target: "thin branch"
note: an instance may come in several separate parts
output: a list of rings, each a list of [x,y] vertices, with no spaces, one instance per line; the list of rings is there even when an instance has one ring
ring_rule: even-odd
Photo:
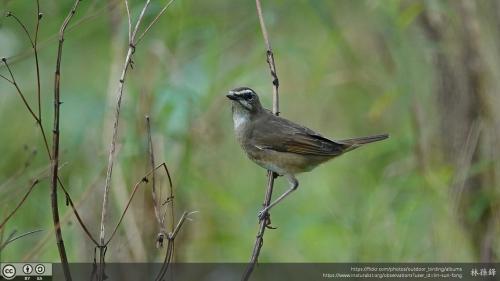
[[[3,76],[1,77],[8,81],[15,87],[18,94],[21,98],[26,108],[39,126],[43,138],[44,144],[46,149],[50,159],[51,159],[51,154],[46,135],[43,125],[41,122],[40,112],[39,111],[39,116],[36,115],[31,107],[28,103],[25,97],[16,81],[13,73],[6,58],[2,58],[2,61],[6,67],[8,71],[11,78],[11,80],[10,80]]]
[[[163,247],[163,242],[167,234],[166,232],[165,219],[167,212],[167,207],[162,213],[162,208],[166,203],[170,203],[170,212],[172,217],[171,222],[171,228],[173,231],[174,227],[175,214],[174,212],[173,187],[172,180],[169,171],[165,164],[165,170],[168,178],[169,184],[169,195],[165,203],[161,203],[161,192],[159,199],[157,194],[155,174],[153,171],[152,178],[152,193],[153,203],[155,214],[159,227],[159,231],[157,236],[156,243],[157,248]],[[148,139],[149,155],[152,170],[155,166],[153,146],[151,129],[150,120],[149,116],[146,116],[146,123]]]
[[[50,152],[50,151],[46,134],[43,126],[41,122],[39,123],[38,123],[42,136],[44,143],[49,159],[53,158]]]
[[[262,33],[266,48],[267,62],[269,66],[273,87],[273,114],[279,115],[279,94],[278,90],[279,86],[279,80],[277,74],[274,57],[263,16],[260,0],[256,0],[256,7]],[[248,281],[258,261],[261,249],[263,245],[265,229],[270,227],[271,222],[270,218],[270,214],[266,214],[260,222],[258,231],[251,258],[247,267],[242,277],[242,280]],[[272,195],[275,175],[272,171],[268,171],[268,180],[265,198],[263,205],[263,209],[270,205]]]
[[[105,228],[107,213],[108,197],[113,169],[114,163],[117,136],[118,132],[119,118],[121,110],[121,104],[123,93],[123,91],[126,75],[132,60],[132,56],[135,51],[135,47],[133,43],[135,35],[144,16],[144,14],[148,6],[149,6],[150,0],[147,0],[142,10],[138,19],[134,30],[132,34],[124,64],[121,75],[119,81],[118,91],[118,95],[114,119],[112,139],[108,156],[108,164],[105,183],[101,216],[100,231],[100,244],[104,246],[105,236]]]
[[[34,188],[40,181],[39,179],[35,179],[31,184],[28,190],[21,200],[11,212],[0,224],[0,228],[1,230],[8,221],[17,211],[24,203]]]
[[[26,261],[29,260],[34,260],[35,257],[39,256],[39,254],[43,249],[53,238],[53,233],[46,233],[29,252],[22,257],[22,260]],[[91,194],[93,194],[95,190],[98,186],[98,181],[96,178],[96,181],[92,182],[78,198],[76,202],[74,202],[75,208],[79,208],[83,206],[86,202]],[[63,225],[70,220],[74,212],[71,210],[66,210],[61,218],[61,224]],[[103,174],[102,170],[99,174]]]
[[[63,182],[59,182],[59,185],[65,194],[66,197],[72,209],[75,216],[76,216],[77,220],[89,239],[93,242],[95,246],[99,246],[99,244],[97,241],[90,232],[87,227],[83,221],[76,208],[71,197],[62,183]]]
[[[124,0],[127,14],[128,24],[128,37],[129,43],[131,43],[132,33],[131,35],[132,30],[131,17],[130,11],[128,3],[128,0]]]
[[[145,12],[149,6],[151,1],[150,0],[146,0],[146,2],[141,12],[137,21],[133,32],[131,38],[131,43],[134,43],[135,38],[140,25],[145,14]]]
[[[6,59],[2,59],[8,70],[12,80],[2,75],[0,75],[4,79],[15,86],[18,93],[21,97],[26,107],[39,126],[43,139],[49,160],[52,162],[52,154],[49,147],[45,131],[42,123],[41,100],[41,82],[38,55],[38,38],[40,23],[43,15],[40,11],[40,7],[39,0],[36,1],[37,7],[36,22],[34,39],[33,41],[25,25],[16,16],[9,12],[6,16],[12,16],[25,32],[29,40],[34,52],[36,72],[37,90],[38,113],[37,117],[34,112],[27,102],[17,83],[8,63]],[[71,199],[62,182],[57,175],[57,181],[63,190],[70,203],[74,213],[78,221],[91,240],[95,243],[95,240],[89,232],[75,208]],[[69,21],[64,23],[59,32],[60,42],[61,40],[61,31],[64,32],[64,29],[68,28]],[[71,17],[74,13],[73,9],[70,13]]]
[[[38,119],[40,124],[42,122],[41,105],[41,85],[40,70],[39,63],[37,45],[38,47],[38,36],[39,32],[40,20],[42,19],[43,15],[40,11],[40,5],[39,0],[36,1],[37,6],[36,25],[35,29],[35,33],[33,45],[34,54],[36,71],[37,92],[38,112]]]
[[[0,245],[0,251],[1,251],[9,244],[17,240],[26,236],[40,232],[44,231],[42,229],[38,229],[38,230],[29,231],[29,232],[21,234],[21,235],[11,238],[7,239],[5,242]]]
[[[145,35],[159,19],[165,12],[168,8],[174,1],[175,0],[170,0],[162,9],[148,26],[139,36],[136,42],[136,45],[141,41]]]
[[[167,169],[165,169],[166,171],[169,184],[169,194],[165,202],[166,203],[162,203],[162,206],[168,203],[170,203],[169,205],[170,207],[171,221],[171,229],[175,228],[174,227],[175,219],[174,192],[174,189],[171,176],[169,170]],[[165,208],[165,213],[162,217],[162,223],[164,223],[166,214],[166,210]]]
[[[270,213],[265,218],[259,222],[259,228],[253,250],[251,258],[249,263],[242,278],[245,281],[249,279],[257,263],[264,240],[264,235],[266,228],[270,228]],[[268,171],[268,180],[265,198],[263,204],[263,208],[267,207],[270,203],[272,198],[273,187],[274,181],[274,174],[272,171]]]
[[[16,81],[12,71],[10,67],[6,58],[2,58],[2,61],[6,67],[10,75],[12,85],[16,88],[17,92],[21,98],[24,104],[34,119],[38,122],[39,122],[39,120],[37,116],[34,112],[31,107],[28,103],[25,97]]]
[[[87,10],[86,15],[82,17],[76,21],[72,24],[68,26],[67,31],[71,31],[76,28],[82,24],[98,16],[104,11],[108,8],[113,8],[117,5],[118,1],[108,1],[106,5],[101,5],[97,11],[94,11],[97,2],[103,2],[98,0],[93,0],[89,6]],[[22,50],[16,55],[9,57],[8,58],[11,63],[12,64],[16,63],[25,59],[31,55],[33,51],[31,45],[29,49],[30,50],[26,49]],[[37,50],[39,50],[50,45],[51,42],[58,39],[58,31],[46,37],[38,45]]]
[[[105,252],[101,254],[101,262],[103,262],[103,259],[107,246],[111,241],[115,235],[138,189],[141,183],[145,183],[148,182],[147,178],[151,175],[153,175],[157,169],[163,168],[168,177],[170,188],[171,194],[169,198],[173,198],[172,194],[173,190],[171,177],[166,163],[162,163],[154,168],[143,176],[142,179],[135,184],[131,194],[127,203],[117,224],[112,232],[110,237],[104,245],[99,246],[101,252]],[[155,280],[161,280],[167,272],[168,268],[173,256],[175,239],[182,227],[185,222],[185,220],[189,220],[188,216],[197,212],[184,212],[176,226],[172,228],[171,232],[167,234],[167,249],[164,261],[160,270]],[[103,277],[103,271],[104,267],[102,265],[99,277]],[[171,202],[171,206],[173,206],[173,202]],[[171,207],[172,211],[173,213],[173,207]]]
[[[12,81],[6,77],[1,74],[0,73],[0,77],[4,79],[8,82],[12,84],[14,82]]]
[[[135,52],[136,46],[135,40],[139,28],[144,17],[146,11],[150,4],[151,0],[146,0],[146,1],[139,15],[134,28],[129,37],[129,45],[120,77],[118,86],[116,107],[114,117],[113,129],[109,152],[108,155],[108,162],[103,197],[100,226],[99,243],[100,241],[99,252],[99,261],[100,267],[99,269],[98,280],[104,280],[104,273],[105,255],[107,247],[107,244],[111,241],[127,210],[134,194],[140,182],[135,187],[132,195],[117,225],[113,231],[110,237],[106,242],[105,238],[106,234],[105,228],[107,216],[108,199],[115,157],[116,146],[121,108],[121,104],[123,95],[124,84],[129,67],[132,67],[132,57]],[[128,16],[130,13],[129,8],[127,10]],[[126,1],[126,5],[128,8],[128,4]],[[168,171],[165,164],[165,169]]]
[[[257,12],[263,37],[265,42],[266,48],[267,62],[269,66],[270,72],[272,77],[273,91],[273,113],[278,116],[280,112],[279,109],[279,96],[278,92],[279,84],[279,80],[277,74],[275,63],[274,56],[268,35],[266,26],[264,20],[260,0],[256,0],[256,4]]]
[[[6,16],[7,17],[11,17],[15,19],[15,20],[21,27],[27,36],[29,40],[32,47],[35,47],[34,42],[29,33],[29,32],[24,24],[16,15],[11,12],[8,12]]]
[[[110,241],[116,230],[116,227],[107,243],[105,240],[105,229],[107,214],[108,199],[113,169],[118,131],[119,120],[121,109],[121,105],[125,80],[127,72],[132,62],[132,56],[135,51],[135,47],[134,42],[136,33],[143,18],[146,10],[150,3],[150,0],[147,0],[137,20],[134,30],[129,39],[129,46],[122,71],[119,81],[118,89],[117,100],[114,118],[112,138],[108,155],[108,162],[104,190],[101,215],[99,240],[100,244],[99,249],[99,264],[100,264],[98,276],[98,280],[104,280],[105,278],[104,270],[105,262],[106,244]]]
[[[16,15],[11,12],[7,12],[7,17],[11,17],[15,19],[15,20],[21,27],[25,33],[28,38],[32,48],[34,51],[35,63],[37,80],[37,93],[38,109],[38,113],[37,118],[34,114],[33,111],[26,101],[15,81],[12,74],[10,70],[9,71],[11,75],[12,79],[11,83],[15,86],[28,109],[32,114],[35,118],[38,123],[41,123],[41,106],[40,95],[41,97],[40,75],[39,62],[38,60],[37,43],[40,21],[42,17],[40,10],[39,0],[37,0],[37,11],[36,20],[35,35],[33,40],[26,26]],[[3,60],[8,69],[9,67],[7,64],[6,60]]]
[[[41,131],[43,139],[49,158],[51,158],[51,156],[47,138],[45,132],[42,122],[41,87],[41,82],[39,62],[38,53],[38,38],[40,23],[41,18],[42,19],[43,15],[40,11],[40,5],[39,0],[37,0],[37,10],[36,21],[35,34],[34,38],[33,47],[35,62],[36,72],[37,94],[38,113],[38,117],[37,122]]]
[[[192,212],[184,212],[177,224],[173,231],[173,232],[170,233],[168,239],[170,240],[174,240],[179,232],[186,219],[188,219],[188,217],[191,213],[192,214],[196,213],[196,211]]]
[[[151,1],[147,0],[144,5],[141,11],[129,40],[129,46],[122,71],[119,81],[118,89],[117,100],[114,118],[112,138],[108,158],[108,164],[104,189],[101,217],[100,228],[100,234],[99,236],[101,247],[103,247],[108,243],[110,239],[105,244],[105,229],[107,214],[108,197],[113,169],[115,156],[116,144],[118,132],[119,119],[121,110],[121,105],[125,80],[127,72],[132,63],[132,57],[135,51],[135,41],[138,30],[146,11],[149,6]],[[101,248],[101,254],[104,253],[103,248]],[[103,263],[104,259],[100,261]],[[102,254],[101,259],[103,259]],[[126,3],[127,7],[128,3]],[[100,277],[102,277],[101,273]]]
[[[23,102],[33,118],[37,123],[40,129],[49,160],[52,160],[52,154],[48,144],[48,140],[46,136],[45,130],[42,123],[41,102],[41,82],[39,65],[38,54],[38,38],[40,23],[43,15],[40,11],[40,7],[39,0],[36,1],[37,6],[36,23],[34,40],[32,40],[26,27],[19,19],[10,12],[6,16],[12,16],[25,32],[29,40],[31,45],[34,52],[36,72],[37,90],[38,112],[38,117],[34,112],[27,102],[15,79],[15,77],[8,63],[6,58],[1,58],[7,68],[12,80],[0,74],[0,78],[1,77],[13,85],[14,85]],[[64,189],[62,182],[58,176],[57,179],[62,188]],[[77,217],[78,219],[78,214],[76,213]]]
[[[36,0],[37,9],[36,24],[35,29],[34,44],[35,48],[37,45],[37,41],[39,32],[40,22],[41,18],[42,20],[43,15],[40,11],[40,5],[39,0]],[[35,49],[36,51],[36,48]]]
[[[164,169],[168,174],[168,169],[165,162],[155,167],[147,173],[137,182],[135,184],[132,190],[132,192],[126,205],[121,215],[108,240],[100,246],[107,246],[110,242],[114,236],[122,221],[129,208],[132,201],[141,183],[147,183],[148,179],[147,178],[151,175],[157,170],[161,168],[165,168]]]
[[[170,238],[167,243],[167,251],[166,251],[164,260],[160,269],[155,279],[155,281],[162,281],[165,276],[167,272],[173,256],[174,244],[174,240],[170,240]]]
[[[0,244],[3,245],[5,230],[6,229],[0,229]],[[11,233],[7,238],[6,240],[8,241],[12,238],[13,238],[17,230],[14,229]],[[2,254],[4,252],[0,250],[0,260],[4,260],[2,258]],[[3,248],[3,246],[0,246],[0,249],[4,249]]]
[[[51,169],[51,165],[47,168],[43,169],[41,173],[38,174],[32,182],[29,189],[23,197],[19,203],[11,213],[0,225],[0,229],[4,229],[3,228],[9,219],[10,220],[15,212],[23,205],[29,196],[32,190],[35,186],[33,186],[37,184],[49,176],[49,170]],[[0,190],[5,185],[12,179],[9,179],[6,183],[1,186],[0,185]],[[62,168],[61,165],[60,168]],[[25,166],[26,168],[26,163]]]
[[[153,172],[151,177],[152,189],[152,197],[154,210],[157,221],[160,228],[160,233],[165,231],[164,221],[161,217],[161,206],[160,201],[157,196],[155,171]],[[155,168],[154,149],[152,139],[151,127],[150,122],[150,117],[146,115],[146,125],[148,140],[148,145],[149,157],[151,166],[151,170]]]
[[[158,281],[163,280],[164,277],[167,272],[173,256],[174,251],[175,239],[177,235],[181,229],[189,215],[194,213],[196,212],[184,212],[173,231],[168,234],[167,250],[165,256],[162,266],[155,279],[155,281]]]
[[[124,83],[126,74],[130,64],[132,55],[134,51],[134,47],[130,43],[125,62],[119,82],[118,97],[115,113],[113,128],[113,132],[112,139],[108,156],[108,163],[105,182],[102,206],[100,226],[99,243],[101,245],[100,250],[100,264],[104,265],[104,257],[105,249],[103,248],[105,244],[105,229],[107,214],[108,198],[114,162],[118,129],[119,115],[120,115],[123,90]],[[99,276],[100,280],[104,277],[103,266],[102,267]]]
[[[52,155],[52,169],[51,192],[51,202],[54,227],[59,254],[60,256],[64,274],[66,281],[70,281],[72,280],[61,230],[57,197],[58,174],[59,158],[59,141],[60,133],[59,135],[60,107],[61,104],[60,99],[60,86],[61,64],[64,36],[65,31],[68,25],[75,13],[81,0],[76,0],[73,6],[61,26],[59,33],[59,40],[55,73],[54,84],[54,119],[53,132]]]
[[[33,149],[29,154],[28,158],[24,161],[24,165],[17,171],[8,179],[1,184],[0,185],[0,190],[4,190],[4,187],[8,186],[10,183],[18,178],[22,175],[24,174],[24,173],[31,164],[37,153],[36,149]],[[25,148],[28,149],[30,148]],[[1,203],[1,199],[0,201]]]

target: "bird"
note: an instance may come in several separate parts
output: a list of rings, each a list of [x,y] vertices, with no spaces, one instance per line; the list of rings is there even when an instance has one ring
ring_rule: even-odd
[[[256,92],[248,87],[239,87],[229,91],[226,97],[232,102],[232,115],[235,135],[237,140],[249,159],[264,168],[271,171],[280,176],[285,176],[290,184],[289,189],[258,213],[259,220],[263,219],[270,210],[298,188],[299,183],[296,177],[297,174],[310,171],[319,165],[365,144],[383,140],[388,138],[389,134],[381,134],[341,140],[331,140],[308,128],[276,115],[269,110],[263,107]]]

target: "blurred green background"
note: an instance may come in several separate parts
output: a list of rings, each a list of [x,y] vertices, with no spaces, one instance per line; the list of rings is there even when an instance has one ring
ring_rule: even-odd
[[[497,261],[500,250],[499,188],[500,118],[498,111],[500,82],[500,5],[497,1],[315,0],[263,0],[263,8],[280,79],[281,115],[307,126],[330,138],[339,139],[388,132],[391,139],[364,147],[299,176],[300,189],[272,211],[272,223],[279,229],[267,231],[260,261],[265,262],[484,261]],[[108,231],[115,224],[133,186],[149,169],[144,115],[151,115],[156,162],[166,161],[173,175],[177,217],[183,210],[198,211],[183,229],[176,243],[176,261],[201,262],[244,262],[249,259],[257,230],[257,215],[264,197],[267,172],[248,160],[233,137],[230,105],[224,94],[237,86],[249,86],[258,92],[264,105],[270,109],[272,87],[254,1],[197,1],[177,0],[138,46],[127,78],[119,130],[118,154],[113,177]],[[93,235],[98,234],[103,189],[119,75],[127,46],[127,20],[123,0],[83,1],[66,35],[62,60],[61,153],[61,177]],[[49,163],[39,131],[11,84],[0,79],[0,220],[6,217],[27,190],[30,180],[47,174]],[[51,217],[49,180],[45,178],[2,231],[3,240],[15,230],[17,235],[37,229],[44,230],[9,244],[0,255],[2,260],[58,261]],[[106,256],[109,261],[161,261],[164,252],[155,248],[157,230],[149,184],[139,191]],[[44,127],[51,133],[53,82],[58,30],[73,1],[41,0],[42,19],[39,42]],[[14,74],[30,104],[36,104],[35,70],[32,51],[23,31],[11,18],[0,18],[0,56],[9,58]],[[91,261],[94,249],[60,195],[63,233],[70,261]],[[1,14],[11,10],[33,31],[36,1],[0,1]],[[143,24],[149,23],[164,5],[164,1],[153,1]],[[144,1],[130,1],[132,16],[136,20]],[[285,179],[276,180],[275,197],[288,187]],[[158,172],[161,188],[168,190],[165,176]],[[0,74],[9,74],[2,64]]]

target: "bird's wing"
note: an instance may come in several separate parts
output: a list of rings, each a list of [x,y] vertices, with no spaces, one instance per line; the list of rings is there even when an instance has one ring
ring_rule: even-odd
[[[261,149],[268,149],[281,152],[286,152],[305,155],[328,156],[333,156],[340,155],[344,148],[344,144],[334,142],[307,128],[280,117],[269,114],[266,116],[255,121],[250,138],[250,143]]]

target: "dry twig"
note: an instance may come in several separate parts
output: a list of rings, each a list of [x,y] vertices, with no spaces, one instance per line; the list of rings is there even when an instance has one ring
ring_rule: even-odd
[[[168,178],[169,184],[169,195],[165,203],[161,203],[162,200],[160,192],[160,198],[157,197],[155,178],[155,173],[153,168],[152,177],[152,193],[155,215],[160,229],[156,241],[157,248],[162,247],[166,237],[167,240],[167,249],[162,266],[155,279],[156,280],[162,280],[167,272],[170,264],[173,258],[175,245],[175,239],[185,221],[189,215],[196,212],[184,212],[176,226],[174,228],[174,223],[175,223],[173,186],[171,177],[167,166],[163,163],[164,168]],[[151,129],[149,116],[146,116],[146,124],[147,128],[149,152],[151,167],[154,168],[154,159],[154,155]],[[165,218],[167,208],[164,213],[161,209],[166,203],[169,203],[171,216],[171,229],[169,233],[166,233]],[[160,213],[163,213],[161,216]]]
[[[256,7],[262,33],[266,47],[267,63],[268,63],[272,79],[273,89],[273,114],[279,115],[279,95],[278,91],[279,85],[279,80],[277,75],[274,57],[263,16],[260,0],[256,0]],[[242,278],[242,280],[248,281],[257,263],[263,243],[263,239],[266,228],[270,228],[270,214],[268,213],[260,222],[259,229],[254,246],[251,258]],[[275,175],[272,171],[268,171],[268,180],[265,198],[262,208],[266,208],[270,204],[272,196]]]
[[[119,120],[121,109],[121,105],[123,94],[123,90],[126,77],[129,67],[132,67],[132,58],[139,40],[137,38],[141,39],[147,31],[157,20],[153,20],[152,24],[146,29],[144,33],[137,37],[138,31],[144,17],[145,13],[149,6],[151,1],[147,0],[146,1],[139,15],[134,28],[129,37],[129,47],[126,55],[124,64],[119,81],[116,106],[114,118],[112,137],[108,157],[108,163],[104,189],[100,227],[99,243],[100,253],[100,262],[101,266],[100,271],[99,278],[104,278],[104,257],[107,245],[116,231],[116,227],[110,238],[106,242],[105,235],[106,233],[105,228],[107,215],[108,197],[113,169],[115,156],[116,144],[118,132]],[[131,24],[130,13],[127,0],[124,1],[127,9],[127,15]],[[128,208],[129,201],[120,221]],[[164,10],[162,10],[159,15],[163,14]],[[129,28],[132,26],[130,23]]]
[[[93,0],[88,6],[88,8],[84,16],[80,18],[73,23],[68,26],[67,31],[71,31],[78,27],[82,24],[99,16],[108,8],[112,9],[117,5],[117,1],[108,1],[108,3],[104,5],[100,5],[99,9],[95,8],[97,3],[102,1],[97,0]],[[32,55],[33,51],[31,47],[27,49],[22,50],[15,55],[6,58],[13,64],[17,63],[27,58]],[[58,31],[46,37],[41,41],[37,43],[37,52],[44,48],[50,45],[51,42],[58,39]],[[0,70],[2,67],[0,64]]]
[[[12,17],[16,22],[22,28],[28,39],[32,49],[34,53],[36,74],[37,93],[37,97],[38,111],[36,115],[34,111],[30,105],[29,105],[16,80],[6,58],[1,58],[8,71],[11,79],[9,79],[1,74],[0,76],[10,83],[15,87],[17,92],[21,98],[25,106],[35,120],[39,127],[41,131],[46,149],[50,156],[50,151],[47,139],[44,128],[42,124],[41,103],[41,86],[40,70],[38,56],[38,37],[40,22],[43,16],[40,10],[39,0],[36,1],[37,7],[36,21],[35,28],[35,33],[33,39],[26,26],[16,15],[11,12],[7,12],[7,17]]]
[[[184,212],[176,226],[168,235],[167,238],[168,242],[167,243],[167,249],[163,263],[161,268],[154,281],[158,281],[163,280],[164,277],[167,272],[169,266],[171,262],[173,255],[174,244],[175,240],[185,221],[186,220],[191,220],[187,217],[190,215],[195,213],[197,212]]]
[[[59,31],[59,42],[55,77],[54,84],[54,122],[52,151],[50,150],[44,128],[42,123],[40,73],[37,45],[38,47],[38,38],[41,16],[39,1],[36,0],[37,10],[34,39],[30,34],[26,27],[18,17],[9,12],[6,16],[14,18],[26,34],[33,50],[35,59],[36,74],[38,111],[37,115],[28,103],[15,78],[6,58],[3,58],[2,61],[6,67],[10,75],[10,79],[4,76],[2,78],[12,84],[21,98],[25,106],[35,120],[42,134],[47,153],[51,161],[52,171],[52,180],[51,201],[54,226],[59,253],[66,280],[71,280],[68,263],[64,246],[59,219],[59,215],[57,201],[57,185],[60,180],[58,176],[59,164],[59,118],[60,96],[60,66],[64,36],[64,32],[76,11],[80,0],[75,1],[72,9],[65,19]],[[25,201],[39,180],[35,180],[27,193],[13,211],[2,224],[3,225],[21,206]]]
[[[1,230],[8,221],[17,211],[24,203],[28,197],[31,193],[34,188],[40,181],[39,179],[35,179],[31,184],[28,190],[20,201],[12,211],[7,216],[0,224],[0,228]]]
[[[17,240],[27,236],[33,234],[43,231],[42,229],[37,229],[39,230],[35,230],[24,233],[15,237],[13,237],[15,233],[14,231],[12,235],[8,236],[10,237],[4,242],[0,241],[0,252],[9,244]]]
[[[139,36],[136,43],[137,44],[141,41],[145,35],[151,28],[159,19],[165,12],[168,8],[174,1],[175,0],[170,0],[162,9],[153,20]]]
[[[161,168],[163,168],[168,175],[169,175],[168,169],[165,162],[155,167],[143,176],[140,180],[135,183],[128,201],[120,217],[110,236],[103,245],[103,246],[107,246],[110,242],[116,233],[116,232],[129,208],[132,201],[141,183],[147,183],[148,181],[148,177],[153,174],[157,170]]]
[[[156,243],[157,248],[163,247],[163,242],[166,234],[165,217],[166,213],[162,213],[161,192],[159,199],[158,196],[156,182],[155,172],[153,172],[151,181],[152,185],[152,196],[153,204],[155,215],[159,228]],[[148,149],[151,168],[153,170],[155,166],[154,149],[151,130],[150,117],[146,115],[146,124],[148,139]],[[167,169],[166,169],[169,180],[170,186],[170,190],[172,190],[172,182],[169,174]],[[171,211],[173,217],[173,202],[169,205],[172,207]],[[170,196],[167,200],[171,199]]]
[[[60,86],[61,64],[64,37],[64,33],[68,25],[75,13],[81,0],[76,0],[72,8],[64,20],[59,32],[59,40],[55,73],[54,84],[54,119],[53,132],[52,155],[52,168],[51,191],[51,202],[54,226],[58,249],[62,265],[65,278],[68,281],[72,280],[61,230],[57,197],[58,174],[59,160],[59,139],[60,135],[59,131],[60,111]]]
[[[113,131],[108,158],[108,165],[104,189],[103,203],[102,208],[100,230],[100,242],[101,246],[104,245],[105,237],[105,228],[107,213],[108,195],[111,182],[111,178],[113,170],[118,130],[120,111],[121,113],[121,105],[125,80],[127,72],[132,63],[132,57],[135,51],[136,45],[136,36],[140,25],[143,19],[145,13],[151,1],[147,0],[144,5],[138,18],[133,31],[131,34],[129,42],[129,46],[122,71],[119,81],[117,100],[113,126]]]

